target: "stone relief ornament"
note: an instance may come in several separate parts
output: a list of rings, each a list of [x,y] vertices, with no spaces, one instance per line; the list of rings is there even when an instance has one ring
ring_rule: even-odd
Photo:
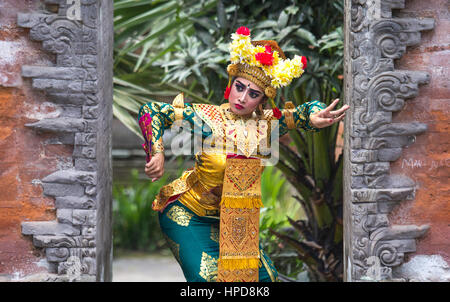
[[[43,132],[54,134],[56,139],[44,141],[44,144],[60,144],[73,145],[72,164],[53,171],[39,181],[44,190],[44,195],[54,197],[57,216],[56,221],[28,221],[22,223],[22,234],[33,236],[33,244],[38,248],[45,249],[50,275],[44,281],[110,280],[111,276],[110,254],[111,250],[110,210],[111,188],[110,137],[112,114],[112,69],[113,1],[87,0],[66,1],[60,0],[43,0],[46,9],[28,13],[19,13],[17,17],[18,26],[29,28],[30,39],[42,42],[42,48],[55,56],[55,66],[22,66],[22,76],[31,79],[32,88],[44,91],[48,101],[53,102],[60,112],[56,117],[42,119],[25,125],[38,136]],[[104,225],[96,229],[97,220],[102,221]],[[96,238],[100,239],[99,247]],[[97,248],[102,252],[98,255]]]
[[[414,200],[416,185],[412,180],[403,175],[391,175],[390,170],[390,163],[400,157],[403,148],[412,144],[416,136],[427,131],[427,125],[419,122],[401,123],[392,123],[392,112],[401,110],[408,99],[417,96],[419,85],[427,84],[430,79],[428,74],[422,71],[394,70],[394,60],[399,58],[405,53],[407,46],[420,44],[421,31],[434,29],[434,19],[392,18],[392,9],[404,9],[404,0],[345,0],[346,47],[345,56],[345,89],[346,97],[352,109],[347,129],[344,174],[344,191],[346,231],[344,245],[347,269],[345,279],[349,281],[380,280],[392,280],[392,268],[403,263],[405,253],[415,252],[415,240],[427,232],[429,226],[401,225],[390,225],[388,215],[394,207],[404,200]]]

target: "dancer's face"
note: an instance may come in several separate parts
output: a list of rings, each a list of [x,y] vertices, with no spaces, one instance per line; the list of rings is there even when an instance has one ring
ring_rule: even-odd
[[[229,97],[230,109],[233,113],[240,115],[250,115],[255,111],[257,107],[264,97],[264,93],[261,88],[251,81],[241,77],[237,77],[234,81],[231,89]]]

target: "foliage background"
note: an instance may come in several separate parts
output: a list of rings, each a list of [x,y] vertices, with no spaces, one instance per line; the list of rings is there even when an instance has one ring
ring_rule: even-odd
[[[287,99],[297,105],[316,99],[328,104],[333,99],[341,96],[343,51],[343,0],[266,1],[234,0],[133,1],[127,0],[115,0],[114,97],[114,115],[140,137],[136,121],[136,115],[141,105],[150,101],[169,101],[182,90],[192,102],[220,104],[223,100],[223,92],[228,80],[225,70],[228,63],[228,46],[230,34],[243,25],[251,29],[253,40],[264,39],[276,40],[287,56],[302,55],[308,57],[308,66],[305,74],[289,86],[279,91],[276,101],[280,107]],[[263,242],[285,280],[341,281],[342,277],[342,153],[337,159],[335,154],[338,125],[333,125],[316,134],[293,130],[281,145],[281,160],[273,173],[278,181],[263,182],[263,197],[266,208],[262,212],[261,236]],[[150,229],[155,226],[143,221],[152,220],[151,214],[143,213],[164,180],[142,186],[136,182],[131,188],[115,187],[114,195],[117,202],[116,223],[122,229],[130,229],[130,234],[121,239],[116,235],[116,244],[127,246],[126,242],[135,236],[146,242],[144,238],[153,238],[155,249],[162,247]],[[129,246],[133,248],[151,248],[152,244],[148,242],[140,246]],[[125,201],[135,200],[135,205],[124,206]],[[286,213],[296,213],[289,221]],[[145,229],[143,235],[135,233]]]

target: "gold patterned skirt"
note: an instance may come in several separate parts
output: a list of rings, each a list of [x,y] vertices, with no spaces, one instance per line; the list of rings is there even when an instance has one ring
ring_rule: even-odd
[[[185,277],[188,282],[216,282],[218,271],[217,261],[219,257],[219,217],[214,217],[210,216],[206,217],[197,215],[192,211],[177,200],[170,204],[161,212],[159,212],[159,222],[163,233],[176,259],[181,267]],[[273,282],[278,281],[278,274],[271,260],[263,251],[260,247],[259,282]]]

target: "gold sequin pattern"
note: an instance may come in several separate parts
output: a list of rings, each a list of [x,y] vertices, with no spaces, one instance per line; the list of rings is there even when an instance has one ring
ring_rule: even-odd
[[[202,256],[200,266],[200,270],[199,275],[208,282],[215,282],[217,279],[218,268],[217,265],[217,259],[211,256],[204,252],[202,252]]]
[[[167,217],[176,223],[181,226],[185,226],[185,227],[189,226],[190,220],[192,219],[193,215],[193,214],[188,212],[183,208],[179,206],[173,206],[167,213]]]

